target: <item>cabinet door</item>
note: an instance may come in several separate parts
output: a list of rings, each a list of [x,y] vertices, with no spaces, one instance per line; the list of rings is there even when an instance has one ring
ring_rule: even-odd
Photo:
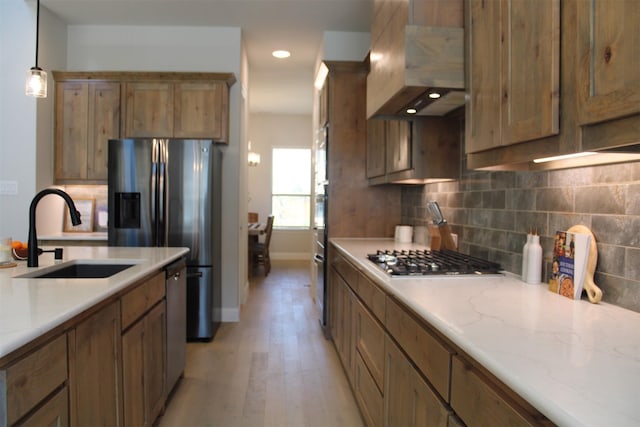
[[[502,56],[501,72],[502,76],[501,135],[501,145],[508,145],[558,134],[559,130],[560,31],[560,0],[541,0],[533,2],[502,0],[502,14],[501,18],[503,39],[501,48]]]
[[[354,344],[359,354],[379,389],[382,390],[384,386],[384,329],[358,300],[353,304],[354,334]]]
[[[386,144],[385,140],[386,132],[386,128],[385,121],[380,119],[369,119],[367,123],[367,134],[366,157],[366,174],[367,178],[372,178],[382,176],[385,174],[385,166]]]
[[[466,153],[473,153],[557,134],[559,130],[560,23],[560,0],[544,0],[537,2],[527,2],[507,0],[493,1],[469,0],[466,25],[467,43],[467,89],[471,97],[466,110]]]
[[[32,427],[51,426],[62,427],[69,426],[68,388],[66,386],[57,392],[43,405],[26,419],[21,421],[20,427]]]
[[[392,173],[407,170],[412,168],[412,149],[411,126],[411,122],[406,120],[387,120],[386,141],[386,173]]]
[[[434,426],[446,427],[452,412],[422,378],[410,362],[391,339],[387,336],[385,347],[385,370],[384,409],[384,425],[388,427],[401,426],[407,427]]]
[[[155,307],[144,317],[137,322],[122,335],[123,369],[124,421],[127,427],[140,426],[150,426],[160,412],[164,403],[165,391],[165,362],[166,358],[165,347],[165,332],[166,316],[165,305],[164,301]]]
[[[176,83],[174,87],[174,129],[173,136],[181,138],[209,138],[221,142],[228,142],[228,121],[229,99],[228,88],[225,82],[199,82],[197,83]]]
[[[107,141],[111,138],[118,138],[120,134],[120,83],[94,81],[96,82],[58,82],[56,86],[55,127],[55,181],[107,181]]]
[[[468,0],[467,7],[465,29],[467,50],[466,61],[466,85],[470,98],[466,108],[466,153],[472,153],[500,146],[500,74],[501,66],[500,48],[501,34],[500,22],[501,1],[485,1]]]
[[[141,137],[173,137],[174,92],[172,83],[160,82],[136,82],[134,83],[127,83],[126,96],[125,127],[124,137],[128,138]]]
[[[87,136],[87,180],[107,181],[108,139],[120,138],[120,111],[121,99],[119,83],[105,82],[89,83],[89,105],[88,110],[89,116]]]
[[[594,123],[639,113],[640,109],[640,28],[640,3],[636,0],[582,0],[577,3],[577,45],[578,115],[580,124]]]
[[[87,146],[89,122],[89,84],[80,82],[56,82],[55,117],[55,180],[87,180]]]
[[[150,421],[147,416],[146,405],[145,381],[146,377],[145,366],[145,326],[144,318],[131,327],[122,337],[123,367],[123,383],[124,411],[124,422],[127,427],[150,425]]]
[[[91,425],[114,426],[122,426],[122,369],[120,360],[121,352],[121,342],[119,302],[114,302],[82,322],[74,329],[69,332],[69,374],[70,414],[71,426],[87,426]]]
[[[146,394],[148,397],[149,415],[149,419],[153,422],[161,412],[164,405],[166,390],[166,307],[164,300],[148,313],[146,317],[147,339],[146,345],[147,351],[145,354],[145,371],[147,372],[146,387]]]
[[[372,427],[382,426],[383,416],[383,397],[381,392],[378,388],[373,378],[359,353],[355,357],[353,380],[352,384],[355,397],[366,425]]]
[[[549,421],[536,411],[523,408],[516,404],[512,398],[485,379],[483,375],[460,357],[454,356],[452,366],[451,406],[456,413],[468,427],[493,425],[516,426],[550,425]]]

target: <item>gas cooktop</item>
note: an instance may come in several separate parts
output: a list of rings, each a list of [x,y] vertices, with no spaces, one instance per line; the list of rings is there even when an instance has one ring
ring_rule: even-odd
[[[450,250],[432,251],[426,250],[378,250],[376,254],[370,254],[366,257],[392,277],[401,276],[422,276],[445,275],[474,275],[501,274],[501,268],[500,264],[485,260],[458,252]]]

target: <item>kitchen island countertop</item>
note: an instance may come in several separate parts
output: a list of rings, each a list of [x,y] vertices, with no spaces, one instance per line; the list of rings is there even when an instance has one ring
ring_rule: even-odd
[[[331,241],[341,253],[366,275],[422,317],[455,345],[482,365],[556,424],[564,426],[640,426],[640,314],[607,303],[591,304],[585,299],[576,301],[548,292],[546,284],[531,285],[508,273],[503,276],[480,277],[392,278],[365,257],[377,249],[392,249],[425,248],[415,244],[397,244],[391,239],[360,239],[336,238]]]
[[[105,279],[49,279],[17,278],[18,276],[55,265],[53,254],[46,253],[39,257],[39,267],[30,268],[26,266],[26,261],[17,261],[17,267],[0,269],[0,360],[8,354],[86,310],[146,276],[188,253],[188,248],[105,247],[107,246],[91,247],[72,246],[64,248],[64,262],[75,260],[114,260],[118,262],[129,262],[136,265]]]

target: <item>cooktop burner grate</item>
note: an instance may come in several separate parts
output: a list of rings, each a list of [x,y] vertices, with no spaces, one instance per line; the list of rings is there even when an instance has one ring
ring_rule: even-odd
[[[378,250],[376,254],[368,254],[368,258],[391,276],[420,276],[443,275],[470,275],[501,274],[501,264],[492,262],[451,250],[432,251],[428,250]]]

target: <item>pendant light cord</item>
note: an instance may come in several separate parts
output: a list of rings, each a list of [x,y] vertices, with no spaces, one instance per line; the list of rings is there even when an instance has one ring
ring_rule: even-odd
[[[35,60],[35,68],[39,68],[38,65],[38,56],[39,36],[39,24],[40,4],[40,0],[37,0],[37,4],[36,25],[36,39]]]

